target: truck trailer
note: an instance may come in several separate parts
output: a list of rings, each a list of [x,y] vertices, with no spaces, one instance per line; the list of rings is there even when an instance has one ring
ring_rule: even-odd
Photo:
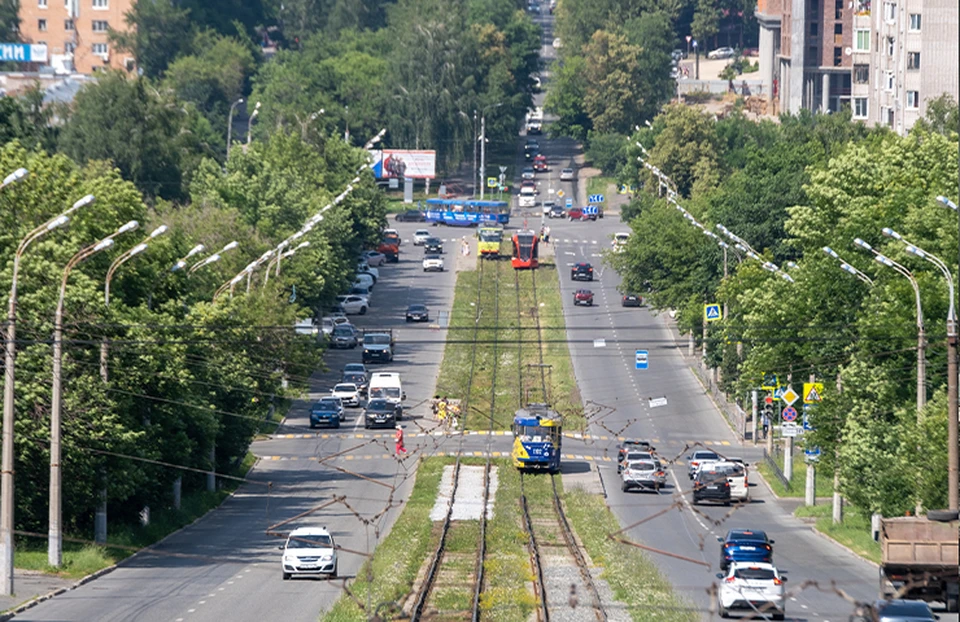
[[[958,535],[960,531],[960,523],[954,515],[954,521],[937,521],[924,516],[883,518],[880,525],[881,560],[880,571],[880,593],[883,598],[901,598],[944,603],[948,612],[957,612],[960,587],[958,580]]]

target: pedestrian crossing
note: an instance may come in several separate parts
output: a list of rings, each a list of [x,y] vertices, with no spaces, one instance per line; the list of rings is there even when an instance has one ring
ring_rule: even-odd
[[[304,439],[318,439],[322,440],[335,439],[345,440],[352,439],[364,440],[379,439],[394,439],[394,432],[387,433],[346,433],[342,434],[324,433],[277,434],[267,437],[273,440]],[[442,438],[466,436],[494,436],[513,437],[513,432],[508,430],[497,431],[439,431],[412,433],[405,434],[406,439],[430,437],[434,438]],[[688,446],[701,445],[713,447],[729,447],[734,444],[726,440],[666,439],[651,438],[650,442],[656,445],[681,446]],[[606,435],[595,435],[570,432],[563,433],[563,437],[568,439],[588,442],[603,441],[612,441],[621,442],[633,437]]]

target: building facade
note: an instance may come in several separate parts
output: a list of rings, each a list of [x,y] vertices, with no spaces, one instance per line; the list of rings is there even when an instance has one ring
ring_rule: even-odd
[[[834,112],[849,105],[855,118],[871,124],[886,124],[899,133],[905,133],[925,114],[927,101],[948,92],[958,99],[958,54],[958,4],[956,0],[760,0],[756,13],[761,27],[760,66],[761,78],[769,81],[778,95],[775,110],[782,113],[795,113],[803,109],[824,113]],[[779,34],[780,49],[763,41],[777,40]]]
[[[58,71],[88,74],[107,68],[122,69],[129,71],[135,70],[135,61],[131,54],[113,51],[108,35],[109,30],[122,30],[126,27],[124,16],[132,8],[133,0],[20,0],[20,38],[27,43],[44,43],[48,46],[49,64]]]

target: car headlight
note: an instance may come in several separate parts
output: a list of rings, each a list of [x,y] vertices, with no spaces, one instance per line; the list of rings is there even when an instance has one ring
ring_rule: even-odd
[[[321,561],[323,562],[327,562],[332,561],[333,557],[332,555],[325,555],[321,557]]]

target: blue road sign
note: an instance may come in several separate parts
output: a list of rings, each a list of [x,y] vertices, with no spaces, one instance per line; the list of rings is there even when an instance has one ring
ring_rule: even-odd
[[[819,460],[821,453],[820,447],[813,446],[815,447],[808,448],[804,450],[805,456],[806,461],[811,462],[815,462]]]
[[[718,320],[722,318],[721,308],[719,304],[705,304],[704,307],[704,316],[705,320],[709,322]]]
[[[648,369],[648,351],[644,350],[636,350],[636,354],[635,365],[637,370],[644,370]]]
[[[782,400],[786,390],[786,386],[781,386],[774,390],[773,397],[776,400]]]
[[[567,208],[571,208],[573,205],[573,201],[571,198],[567,198],[569,199],[566,199],[565,206]]]
[[[600,194],[593,194],[588,196],[588,203],[604,203],[605,199],[604,195]]]
[[[813,431],[814,427],[810,424],[809,417],[816,405],[814,404],[806,404],[804,406],[802,420],[803,430],[808,431]]]
[[[794,407],[790,406],[784,408],[781,414],[783,421],[788,422],[795,422],[798,416],[798,412]]]
[[[583,208],[583,213],[586,214],[599,214],[599,210],[598,206],[592,205],[590,205]]]

